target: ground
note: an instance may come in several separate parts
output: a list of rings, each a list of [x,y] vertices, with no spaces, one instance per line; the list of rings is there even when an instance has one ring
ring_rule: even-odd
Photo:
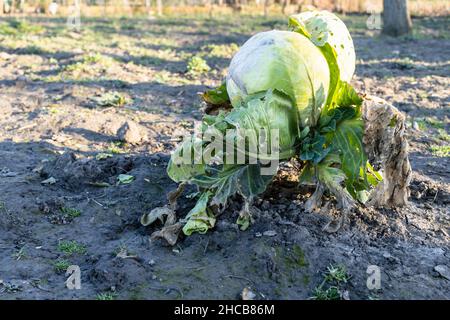
[[[397,39],[384,37],[365,27],[366,16],[349,15],[344,18],[353,36],[358,58],[354,85],[361,93],[377,95],[391,102],[407,115],[413,177],[410,204],[403,208],[359,208],[349,216],[342,229],[333,234],[324,233],[321,228],[339,213],[328,208],[313,214],[304,212],[304,202],[310,191],[299,188],[285,177],[293,170],[291,164],[284,165],[276,182],[256,203],[255,221],[247,231],[240,231],[235,223],[240,203],[236,200],[220,217],[216,228],[206,234],[183,237],[173,248],[159,241],[149,241],[150,234],[161,226],[143,227],[138,221],[142,214],[167,203],[166,194],[177,187],[165,173],[170,152],[178,142],[177,137],[192,130],[193,121],[201,118],[203,108],[197,93],[221,83],[232,54],[250,36],[259,31],[285,27],[285,18],[279,17],[164,18],[158,20],[132,19],[83,19],[80,33],[68,30],[63,19],[31,18],[24,24],[8,19],[0,22],[0,299],[236,299],[246,286],[260,299],[348,298],[353,299],[450,299],[450,217],[448,207],[450,200],[449,146],[450,42],[448,17],[414,19],[414,35]],[[81,268],[81,290],[67,290],[65,271],[70,264]],[[366,284],[368,265],[377,265],[381,271],[381,290],[369,290]],[[128,121],[137,125],[131,143],[120,142],[119,128]],[[183,217],[193,205],[189,189],[179,200],[178,216]],[[119,174],[130,174],[135,179],[129,184],[118,183]]]

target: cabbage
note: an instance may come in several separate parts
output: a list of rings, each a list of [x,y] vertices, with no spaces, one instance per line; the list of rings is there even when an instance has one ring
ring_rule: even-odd
[[[319,49],[306,37],[296,32],[274,30],[257,34],[249,39],[240,49],[232,59],[226,81],[227,90],[231,103],[235,107],[239,106],[251,95],[273,89],[279,90],[291,98],[298,110],[301,126],[314,125],[317,120],[318,115],[326,100],[329,87],[330,76],[327,61]]]
[[[304,13],[292,16],[289,21],[292,31],[269,31],[256,34],[243,45],[233,58],[224,84],[201,95],[212,111],[221,110],[217,115],[204,115],[200,134],[219,132],[221,138],[213,141],[195,136],[179,145],[173,153],[167,170],[170,177],[177,182],[185,182],[197,186],[199,193],[198,203],[185,218],[183,232],[188,235],[194,232],[204,233],[215,224],[216,214],[222,211],[231,197],[238,195],[245,201],[237,223],[246,229],[250,222],[250,205],[256,195],[263,193],[277,171],[267,174],[268,160],[288,160],[296,156],[303,164],[300,174],[300,183],[316,184],[316,191],[306,204],[306,208],[313,209],[319,206],[323,192],[327,190],[334,195],[345,213],[352,206],[355,200],[364,201],[362,196],[380,180],[367,160],[362,141],[364,125],[361,113],[362,99],[349,83],[355,70],[355,55],[352,40],[344,23],[328,11]],[[262,133],[269,133],[274,129],[278,130],[279,151],[275,153],[262,154],[258,139]],[[229,152],[227,148],[217,151],[213,146],[217,142],[223,146],[233,146],[233,157],[228,158]],[[237,161],[236,153],[258,161],[241,164]],[[246,144],[238,146],[241,128],[246,130]],[[186,162],[180,161],[187,156],[193,156],[198,161]],[[234,130],[232,135],[227,135],[230,129]],[[251,148],[256,145],[257,150]]]
[[[337,16],[330,12],[326,11],[310,11],[290,16],[290,24],[294,26],[298,24],[304,27],[311,36],[311,41],[317,46],[322,47],[325,43],[329,43],[333,47],[336,52],[338,65],[340,70],[341,80],[348,82],[352,79],[355,69],[355,65],[356,57],[353,42],[350,34],[345,24]]]

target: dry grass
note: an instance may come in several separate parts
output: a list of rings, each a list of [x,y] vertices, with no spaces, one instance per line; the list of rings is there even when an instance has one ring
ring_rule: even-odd
[[[264,15],[264,5],[257,5],[252,1],[248,1],[249,5],[243,5],[236,7],[212,5],[198,5],[194,6],[178,5],[173,5],[165,6],[163,10],[164,15],[229,15],[238,13],[248,15]],[[382,12],[382,0],[316,0],[315,2],[318,8],[347,13],[359,13]],[[101,5],[94,6],[90,5],[82,5],[82,15],[91,17],[120,16],[135,16],[156,15],[156,8],[153,7],[149,9],[142,5],[136,5],[128,7],[121,5],[109,5],[105,6]],[[446,16],[450,15],[450,2],[447,0],[409,0],[410,13],[414,16]],[[304,0],[302,7],[291,0],[292,4],[286,8],[285,13],[289,14],[297,12],[301,9],[307,10],[312,7],[313,0]],[[272,0],[272,4],[268,7],[267,12],[270,15],[278,15],[282,13],[281,5]],[[69,7],[59,7],[58,16],[67,16],[69,13]],[[30,6],[25,9],[25,15],[34,14],[36,7]]]

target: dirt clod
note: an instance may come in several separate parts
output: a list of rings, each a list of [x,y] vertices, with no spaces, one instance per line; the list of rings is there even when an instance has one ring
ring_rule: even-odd
[[[135,121],[130,121],[130,120],[126,122],[118,129],[117,133],[117,137],[119,141],[127,142],[128,143],[134,145],[138,145],[147,141],[149,139],[148,138],[143,127],[134,122]]]

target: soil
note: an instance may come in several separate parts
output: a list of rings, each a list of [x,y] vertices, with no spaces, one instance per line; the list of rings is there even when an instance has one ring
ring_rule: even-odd
[[[0,207],[0,299],[94,299],[104,292],[117,299],[239,299],[243,288],[249,287],[259,299],[306,299],[312,297],[330,265],[345,267],[351,279],[339,285],[344,297],[354,299],[450,299],[450,186],[449,157],[431,152],[430,146],[448,147],[450,81],[448,76],[450,40],[439,36],[421,36],[397,39],[385,38],[366,30],[352,28],[358,59],[354,85],[359,91],[379,96],[394,104],[407,115],[413,176],[409,206],[401,208],[358,208],[347,219],[342,229],[332,235],[322,231],[324,224],[340,216],[338,211],[327,205],[319,213],[305,213],[304,203],[311,190],[299,189],[289,179],[293,166],[285,163],[271,188],[257,200],[253,223],[247,231],[240,231],[236,224],[240,203],[238,199],[221,215],[215,228],[206,234],[182,237],[173,248],[160,241],[150,241],[150,235],[162,226],[143,227],[139,222],[140,215],[167,203],[166,195],[177,187],[166,175],[166,165],[179,136],[190,132],[202,113],[198,92],[218,84],[230,57],[204,56],[213,71],[199,76],[186,74],[185,57],[208,44],[225,45],[232,43],[242,44],[253,32],[279,26],[280,22],[255,22],[256,28],[240,30],[229,21],[183,20],[176,24],[167,19],[160,24],[140,20],[118,28],[117,23],[90,19],[81,35],[49,34],[62,20],[42,19],[33,22],[46,27],[46,34],[15,38],[0,35]],[[84,79],[54,77],[68,71],[67,66],[77,62],[88,51],[116,57],[113,64],[102,70],[86,68]],[[80,266],[82,290],[68,290],[65,285],[66,275],[55,265],[58,261]],[[98,106],[92,98],[112,91],[118,91],[133,100],[121,107]],[[109,28],[116,30],[118,39],[94,43],[87,41],[80,52],[75,44],[97,31],[97,37],[111,32]],[[132,143],[118,142],[118,130],[128,121],[133,121],[134,135],[143,135]],[[381,290],[369,290],[367,269],[372,264],[381,269]],[[139,55],[127,48],[126,40],[147,50],[169,50],[172,58],[151,57],[149,52]],[[188,195],[194,190],[188,189],[178,201],[177,216],[183,217],[195,203]],[[48,43],[47,51],[30,52],[29,43],[53,39],[58,51]],[[86,249],[73,253],[61,249],[62,241],[75,241]],[[119,174],[131,175],[135,179],[129,184],[117,183]],[[172,39],[174,44],[159,43],[151,47],[151,39]],[[170,80],[154,80],[160,73]],[[435,24],[449,23],[447,18]]]

